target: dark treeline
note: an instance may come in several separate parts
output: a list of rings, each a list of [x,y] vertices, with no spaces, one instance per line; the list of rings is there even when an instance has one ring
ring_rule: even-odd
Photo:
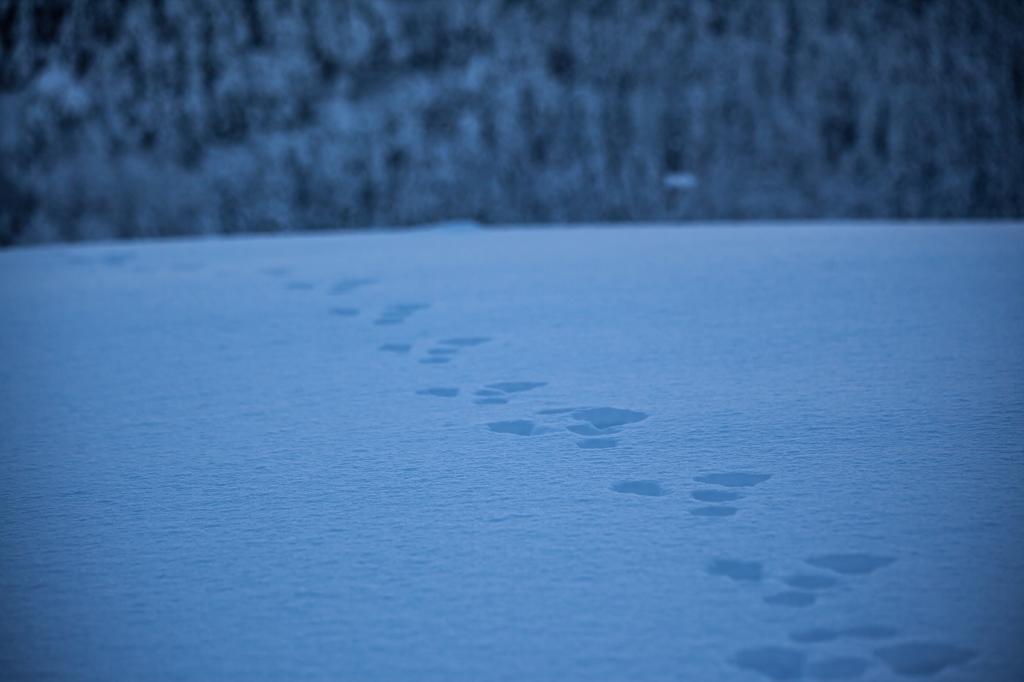
[[[1014,0],[348,0],[0,0],[0,242],[411,224],[453,219],[507,222],[658,220],[817,217],[1021,217],[1024,209],[1024,4]]]

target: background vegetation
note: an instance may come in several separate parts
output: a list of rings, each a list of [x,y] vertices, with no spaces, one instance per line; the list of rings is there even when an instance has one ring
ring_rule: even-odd
[[[592,221],[818,217],[1020,217],[1024,211],[1024,3],[1008,0],[353,0],[0,0],[0,242],[393,225],[460,219],[494,222]]]

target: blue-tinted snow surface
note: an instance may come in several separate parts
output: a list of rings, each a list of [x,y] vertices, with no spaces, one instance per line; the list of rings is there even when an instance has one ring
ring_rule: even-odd
[[[713,227],[434,231],[43,247],[0,252],[0,670],[4,679],[750,680],[867,679],[1017,680],[1024,677],[1024,494],[1024,230],[1018,224],[714,226]]]

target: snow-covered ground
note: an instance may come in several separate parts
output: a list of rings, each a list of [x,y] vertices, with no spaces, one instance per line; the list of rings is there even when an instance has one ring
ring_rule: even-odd
[[[1024,226],[1010,224],[869,224],[463,229],[42,247],[0,253],[0,665],[5,679],[128,680],[380,679],[385,680],[632,680],[897,679],[920,673],[942,680],[1019,680],[1024,667]]]

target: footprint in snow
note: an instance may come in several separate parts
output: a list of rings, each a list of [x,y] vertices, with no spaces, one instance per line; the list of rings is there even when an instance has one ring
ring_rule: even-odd
[[[499,391],[506,394],[524,392],[548,385],[546,382],[500,382],[486,385],[486,389]]]
[[[489,430],[495,433],[528,436],[538,435],[551,432],[550,428],[538,425],[531,421],[527,420],[512,420],[510,421],[501,421],[488,423],[487,426]]]
[[[617,408],[603,407],[599,408],[575,409],[565,408],[542,410],[541,414],[560,414],[571,412],[571,418],[584,423],[567,426],[567,430],[577,435],[586,436],[583,440],[577,441],[577,446],[582,449],[603,449],[617,447],[619,442],[617,438],[601,437],[620,432],[622,426],[642,421],[648,418],[648,413]]]
[[[459,390],[455,388],[435,387],[437,388],[430,388],[417,391],[417,395],[425,395],[439,397],[450,398],[457,397]]]
[[[349,278],[340,280],[332,286],[328,293],[331,295],[340,295],[349,293],[359,288],[372,284],[376,284],[378,280],[371,278]]]
[[[475,346],[490,340],[486,337],[460,337],[437,342],[441,345],[427,350],[428,357],[422,358],[419,362],[423,364],[445,364],[451,361],[451,356],[459,353],[460,349]],[[396,324],[399,322],[381,321],[376,322],[382,324]],[[382,316],[381,320],[386,319]]]
[[[697,482],[712,485],[716,485],[729,488],[746,487],[752,487],[771,478],[771,474],[733,473],[715,473],[698,476],[693,479]],[[698,501],[714,503],[733,501],[743,497],[739,493],[732,491],[726,491],[715,489],[698,489],[691,493],[692,497]],[[724,517],[735,515],[737,508],[726,505],[717,505],[691,509],[690,513],[697,516]]]
[[[508,396],[511,394],[525,392],[548,385],[546,382],[498,382],[500,383],[489,384],[485,388],[475,391],[474,395],[479,397],[474,404],[483,405],[508,404],[509,400]]]
[[[484,343],[490,341],[490,337],[458,337],[440,341],[439,343],[445,345],[463,348],[464,347],[473,347]]]
[[[924,641],[926,642],[912,642],[880,648],[873,653],[898,675],[919,677],[935,675],[950,666],[962,666],[977,656],[976,651],[948,644]]]
[[[648,418],[648,414],[637,411],[615,408],[603,407],[579,410],[573,412],[572,417],[579,421],[589,422],[593,428],[602,431],[611,428],[639,422]]]
[[[717,503],[734,501],[742,497],[739,493],[732,491],[725,491],[713,489],[699,489],[691,492],[691,496],[698,501],[710,503]]]
[[[386,307],[384,311],[378,319],[373,322],[378,326],[396,325],[402,323],[417,311],[428,308],[430,304],[394,304]]]
[[[615,427],[611,427],[607,429],[597,429],[587,424],[580,424],[566,427],[568,431],[583,436],[598,436],[617,433],[621,431],[621,428]]]

